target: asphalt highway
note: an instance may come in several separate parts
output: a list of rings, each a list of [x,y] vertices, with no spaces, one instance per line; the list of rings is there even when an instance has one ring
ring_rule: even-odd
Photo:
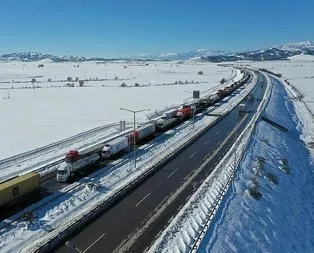
[[[247,99],[243,101],[247,106],[249,113],[239,114],[236,108],[215,125],[163,166],[159,170],[126,196],[103,213],[103,214],[79,231],[58,249],[54,251],[60,253],[77,252],[142,252],[149,247],[156,237],[167,225],[169,221],[181,208],[223,157],[229,149],[238,135],[240,134],[254,114],[257,107],[264,93],[266,87],[264,78],[260,75],[258,82],[252,93],[254,100]]]

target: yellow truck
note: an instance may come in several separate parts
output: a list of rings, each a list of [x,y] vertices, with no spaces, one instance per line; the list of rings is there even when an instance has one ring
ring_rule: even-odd
[[[0,183],[0,207],[1,207],[15,203],[21,200],[29,194],[39,192],[40,186],[40,177],[37,173],[31,172],[26,174],[25,174],[11,179],[4,182]]]

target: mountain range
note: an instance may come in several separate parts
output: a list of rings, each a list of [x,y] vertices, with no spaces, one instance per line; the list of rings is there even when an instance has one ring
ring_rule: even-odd
[[[314,55],[314,41],[304,41],[306,42],[288,43],[284,45],[275,46],[263,49],[240,52],[234,53],[220,50],[202,49],[187,52],[175,53],[149,54],[143,54],[135,57],[110,59],[101,57],[91,57],[91,58],[76,56],[58,56],[35,52],[25,52],[4,54],[0,56],[0,61],[23,61],[28,62],[49,59],[54,62],[71,62],[94,61],[132,60],[155,61],[168,61],[172,60],[179,61],[184,61],[193,59],[196,60],[214,62],[234,61],[243,60],[257,61],[282,60],[286,60],[291,56],[303,54],[310,55]]]

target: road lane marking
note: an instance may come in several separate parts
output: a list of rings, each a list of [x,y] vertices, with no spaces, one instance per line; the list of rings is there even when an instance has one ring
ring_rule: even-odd
[[[151,193],[148,193],[142,200],[138,202],[135,206],[136,207],[142,203]]]
[[[197,153],[195,151],[193,154],[188,157],[191,158]]]
[[[205,162],[201,164],[201,166],[197,168],[193,171],[190,171],[194,173],[190,176],[190,174],[185,177],[184,180],[188,177],[190,177],[189,179],[183,182],[183,184],[180,184],[178,188],[170,195],[169,196],[168,200],[164,203],[157,212],[152,213],[152,214],[138,230],[130,235],[121,242],[116,248],[114,252],[123,252],[128,251],[133,244],[137,241],[139,237],[143,235],[146,230],[150,227],[152,223],[156,221],[165,211],[181,193],[185,190],[195,177],[196,177],[202,172],[204,168],[210,161],[211,160],[206,160]],[[248,89],[252,87],[251,86],[255,87],[256,83],[256,77],[257,76],[253,75],[253,79],[249,85],[248,84]]]
[[[87,248],[83,251],[83,253],[87,252],[90,248],[100,240],[106,233],[104,233],[96,240]]]
[[[210,139],[208,140],[204,143],[205,145],[210,142]]]
[[[218,130],[215,134],[215,135],[219,134],[219,132]]]
[[[188,178],[193,171],[192,171],[189,173],[184,177],[184,181]]]
[[[169,178],[180,168],[175,169],[172,173],[171,172],[168,176],[168,178]]]
[[[208,160],[206,159],[212,160],[213,157],[216,156],[216,155],[225,144],[231,137],[234,133],[236,131],[237,131],[238,126],[241,125],[248,116],[248,114],[244,116],[241,120],[236,126],[229,134],[220,145],[220,141],[218,145],[220,146],[211,154],[207,154],[203,159],[203,161]]]
[[[158,210],[161,205],[167,200],[168,196],[164,198],[156,208]]]

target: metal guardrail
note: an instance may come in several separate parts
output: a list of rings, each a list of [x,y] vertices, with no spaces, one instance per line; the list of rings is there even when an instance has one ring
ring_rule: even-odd
[[[61,158],[57,158],[51,162],[47,162],[49,163],[41,166],[40,165],[36,168],[34,165],[35,168],[32,170],[38,173],[41,171],[45,170],[63,162],[64,160],[63,155],[59,157]],[[90,131],[84,132],[84,136],[87,136],[92,133],[99,131],[103,131],[102,130],[101,128],[106,129],[112,127],[117,126],[116,123],[101,127],[96,129],[97,131]],[[20,174],[22,174],[26,172],[31,170],[30,168],[26,168],[16,173],[15,175],[4,178],[0,181],[0,183],[11,179],[12,178]],[[109,141],[118,136],[129,133],[128,132],[128,131],[122,133],[114,135],[113,137],[109,137],[103,141]],[[56,142],[58,143],[53,143],[56,145],[55,148],[64,143]],[[71,143],[73,140],[74,139],[70,140],[68,137],[67,142]],[[44,149],[45,152],[51,152],[50,150]],[[37,150],[36,148],[36,152],[41,152],[44,150]],[[2,169],[6,169],[4,168],[0,168],[0,170]],[[30,159],[34,158],[32,157],[33,158],[28,158]],[[91,129],[94,130],[96,130],[95,129]],[[40,154],[43,155],[43,153]],[[80,138],[82,137],[81,135]]]
[[[112,123],[107,125],[98,127],[78,134],[67,138],[57,142],[52,143],[36,149],[32,150],[7,158],[0,160],[0,169],[4,169],[9,166],[2,168],[4,164],[5,165],[12,163],[20,162],[22,161],[17,161],[17,160],[25,158],[28,156],[31,156],[41,152],[46,151],[51,148],[56,148],[61,145],[64,144],[75,141],[76,140],[89,135],[96,132],[101,131],[108,128],[116,126],[119,126],[119,123]]]

